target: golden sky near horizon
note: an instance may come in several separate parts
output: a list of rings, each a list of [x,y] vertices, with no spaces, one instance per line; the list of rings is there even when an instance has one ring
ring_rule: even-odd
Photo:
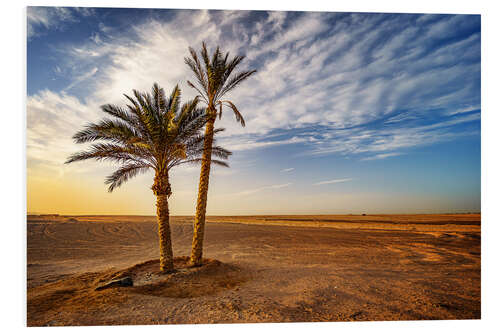
[[[271,214],[312,214],[373,213],[439,213],[447,210],[442,208],[449,204],[449,211],[453,210],[454,201],[446,202],[440,197],[430,195],[415,197],[410,195],[379,193],[348,193],[343,192],[331,193],[318,190],[317,193],[301,193],[300,189],[284,191],[278,196],[273,190],[263,190],[253,195],[247,191],[236,193],[230,193],[231,184],[213,174],[211,180],[213,185],[209,192],[209,197],[207,215],[248,215]],[[27,204],[28,213],[41,214],[84,215],[155,215],[155,197],[147,184],[152,181],[152,174],[147,174],[130,181],[112,193],[108,193],[102,177],[91,178],[63,177],[56,179],[28,179]],[[194,215],[198,175],[192,171],[189,177],[179,177],[179,181],[172,180],[173,194],[169,202],[172,215]],[[253,181],[248,180],[248,188],[252,188]],[[412,201],[416,203],[412,208],[407,203]],[[421,208],[423,202],[425,208]]]

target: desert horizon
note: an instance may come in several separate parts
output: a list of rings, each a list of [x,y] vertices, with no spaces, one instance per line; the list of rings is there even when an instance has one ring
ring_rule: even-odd
[[[276,214],[272,213],[262,214],[208,214],[207,217],[212,216],[212,217],[225,216],[229,217],[232,216],[244,217],[247,216],[363,216],[367,215],[374,216],[379,216],[390,215],[394,216],[413,215],[458,215],[481,214],[481,211],[470,211],[468,212],[439,212],[417,213],[351,213],[335,214],[331,213],[319,214],[306,213],[302,214]],[[93,213],[85,214],[64,214],[55,212],[53,213],[47,213],[29,212],[25,215],[30,216],[64,216],[68,217],[73,216],[137,216],[156,217],[155,215],[141,214],[97,214]],[[180,216],[178,217],[194,216],[194,214],[172,214],[169,216]]]

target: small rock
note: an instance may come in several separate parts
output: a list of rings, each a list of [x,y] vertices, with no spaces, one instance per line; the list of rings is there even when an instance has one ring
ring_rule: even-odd
[[[109,282],[103,284],[95,288],[96,292],[97,291],[109,288],[111,287],[120,286],[126,287],[127,286],[133,286],[133,282],[132,278],[127,276],[127,277],[122,278],[120,279],[116,279]]]

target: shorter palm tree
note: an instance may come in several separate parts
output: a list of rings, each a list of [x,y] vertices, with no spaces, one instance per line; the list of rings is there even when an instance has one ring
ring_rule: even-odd
[[[86,143],[100,140],[107,143],[94,143],[88,150],[72,154],[65,163],[70,163],[90,159],[116,162],[121,166],[105,180],[110,192],[138,174],[153,170],[155,175],[152,190],[156,197],[157,216],[160,248],[160,267],[162,272],[173,271],[173,256],[169,218],[168,198],[172,193],[168,172],[174,167],[182,164],[201,162],[204,139],[202,132],[207,119],[204,109],[197,107],[198,102],[197,98],[180,106],[181,91],[177,85],[167,99],[163,90],[155,83],[152,89],[152,94],[133,91],[135,99],[124,94],[130,103],[124,108],[109,104],[101,106],[101,110],[115,119],[106,118],[97,123],[91,123],[72,137],[76,143]],[[213,145],[212,155],[221,159],[216,161],[216,165],[229,166],[224,160],[232,154],[227,149]],[[217,129],[218,133],[224,129]]]

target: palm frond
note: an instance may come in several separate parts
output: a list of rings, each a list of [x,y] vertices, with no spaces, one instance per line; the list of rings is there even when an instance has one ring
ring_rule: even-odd
[[[180,162],[176,165],[179,165],[189,163],[194,164],[198,164],[202,162],[202,158],[193,158],[195,159],[191,159]],[[227,162],[218,160],[216,159],[212,159],[211,162],[212,164],[225,167],[229,167],[229,165]]]
[[[228,78],[229,78],[233,71],[241,62],[245,57],[245,56],[240,55],[235,57],[234,57],[231,61],[226,67],[226,69],[224,73],[224,82],[226,82]]]
[[[141,173],[148,172],[149,166],[145,164],[137,163],[131,163],[123,166],[118,169],[106,178],[105,184],[109,185],[108,190],[109,192],[113,192],[114,189],[120,187],[124,183],[130,179]]]
[[[209,103],[208,98],[209,97],[205,96],[206,94],[207,93],[203,93],[198,87],[188,80],[187,82],[189,86],[193,88],[197,91],[199,95],[197,96],[200,98],[207,104]]]
[[[208,70],[210,67],[210,62],[208,54],[208,50],[207,49],[206,44],[203,40],[202,45],[201,55],[204,62],[205,67],[205,71],[208,72]]]
[[[90,146],[89,150],[75,153],[70,156],[65,163],[66,164],[89,159],[94,159],[98,161],[104,161],[108,160],[117,162],[122,163],[130,161],[143,162],[141,159],[145,158],[148,154],[140,149],[131,147],[125,147],[115,144],[98,143]]]
[[[143,135],[144,139],[146,139],[152,142],[152,130],[150,126],[150,122],[148,121],[148,117],[144,111],[147,107],[146,103],[144,99],[144,94],[141,94],[138,90],[133,90],[133,93],[136,99],[135,100],[127,95],[124,95],[127,99],[133,103],[133,107],[129,107],[129,110],[137,117],[138,123],[137,129],[141,131]]]
[[[137,120],[136,116],[128,112],[122,108],[112,104],[106,104],[101,106],[101,110],[106,113],[125,122],[129,125],[132,126],[136,126],[137,122]]]
[[[236,121],[240,123],[242,127],[245,127],[245,121],[243,117],[237,108],[231,101],[227,100],[223,101],[220,102],[223,103],[228,106],[232,109],[235,115],[236,119]]]
[[[161,113],[166,107],[165,93],[162,87],[161,89],[158,84],[154,83],[152,90],[152,93],[155,104],[154,106],[158,113]]]
[[[256,70],[252,70],[250,71],[244,71],[237,74],[233,76],[217,94],[217,98],[222,98],[225,94],[229,92],[239,85],[242,82],[248,78],[252,75],[257,72]]]
[[[174,116],[176,114],[178,109],[179,109],[181,95],[181,91],[178,85],[176,85],[172,91],[167,103],[167,111],[173,112]]]
[[[222,159],[228,159],[232,154],[232,152],[222,147],[218,146],[214,146],[213,148],[212,146],[212,156],[215,156]]]
[[[198,97],[195,97],[194,99],[184,103],[181,109],[181,112],[177,114],[177,116],[175,120],[176,122],[181,123],[189,116],[194,114],[197,108],[198,103],[199,101]],[[204,112],[203,109],[202,112]]]
[[[106,140],[118,143],[124,143],[133,142],[138,137],[138,133],[130,126],[124,122],[116,120],[103,119],[98,124],[91,123],[86,125],[84,129],[76,133],[73,137],[76,143],[82,143],[100,140]]]
[[[208,84],[207,79],[205,75],[205,71],[202,68],[201,64],[197,55],[195,51],[192,47],[189,47],[189,51],[191,55],[192,59],[188,58],[184,58],[185,62],[191,69],[194,72],[197,79],[201,87],[206,91],[208,88]]]

